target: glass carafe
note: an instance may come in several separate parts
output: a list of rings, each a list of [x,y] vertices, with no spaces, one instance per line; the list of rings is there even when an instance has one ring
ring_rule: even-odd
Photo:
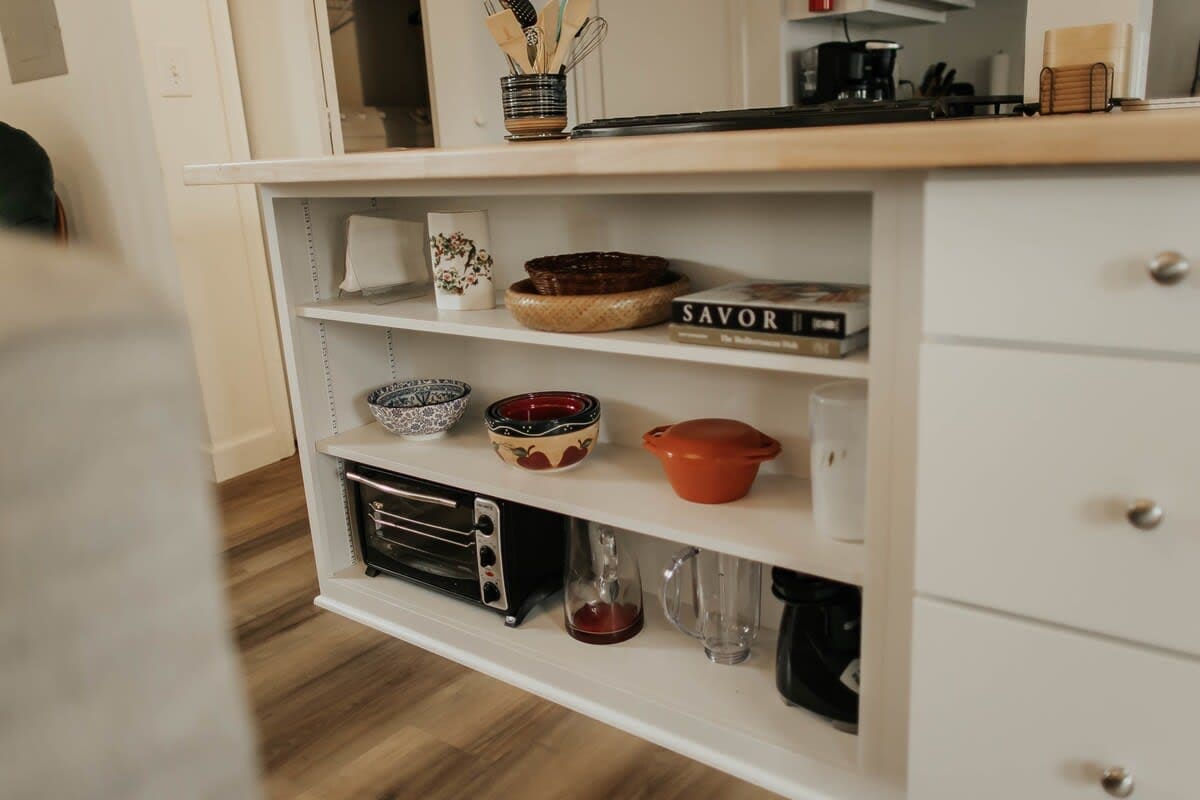
[[[749,657],[752,643],[757,636],[760,620],[761,563],[721,553],[690,547],[679,552],[665,568],[662,601],[666,616],[679,630],[702,641],[707,658],[715,663],[729,665],[741,663]],[[691,563],[696,628],[689,627],[680,621],[681,578],[684,565]]]
[[[573,638],[591,644],[610,644],[624,641],[636,635],[642,628],[644,621],[640,574],[635,556],[621,542],[611,527],[572,518],[569,525],[568,550],[564,581],[564,611],[567,631]]]

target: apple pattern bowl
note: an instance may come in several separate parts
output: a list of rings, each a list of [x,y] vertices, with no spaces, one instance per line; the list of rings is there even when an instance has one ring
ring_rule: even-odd
[[[367,400],[371,412],[387,431],[411,440],[426,440],[440,438],[462,417],[470,398],[471,386],[463,382],[451,379],[410,379],[386,385],[375,390],[368,395]]]
[[[582,393],[563,391],[549,391],[523,394],[505,398],[490,405],[485,412],[485,421],[494,451],[506,463],[518,468],[541,472],[557,472],[575,467],[584,460],[594,447],[598,436],[601,407],[597,398]]]

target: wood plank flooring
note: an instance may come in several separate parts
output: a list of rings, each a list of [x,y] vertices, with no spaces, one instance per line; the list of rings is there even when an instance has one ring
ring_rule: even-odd
[[[233,629],[241,651],[247,689],[258,726],[265,783],[270,798],[303,800],[424,799],[569,800],[761,800],[775,795],[413,646],[314,607],[317,585],[297,459],[292,458],[219,486]]]

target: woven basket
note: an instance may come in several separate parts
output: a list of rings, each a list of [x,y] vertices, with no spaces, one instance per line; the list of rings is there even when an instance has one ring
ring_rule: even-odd
[[[638,291],[598,295],[578,295],[556,296],[538,294],[531,280],[523,280],[512,285],[506,292],[506,305],[514,318],[524,326],[543,331],[577,333],[590,333],[644,327],[669,320],[672,299],[690,291],[690,282],[686,277],[667,272],[669,283]]]
[[[586,252],[542,257],[527,262],[525,267],[538,293],[545,295],[594,295],[627,292],[650,288],[662,284],[669,264],[665,258],[616,252]]]

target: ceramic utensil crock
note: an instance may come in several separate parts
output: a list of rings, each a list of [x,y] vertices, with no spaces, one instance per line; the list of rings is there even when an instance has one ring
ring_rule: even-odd
[[[777,458],[782,449],[779,442],[742,422],[725,419],[698,419],[653,429],[643,436],[644,447],[659,458],[674,490],[682,498],[695,503],[715,504],[729,502],[742,498],[748,493],[757,475],[761,463]]]
[[[811,448],[810,453],[814,518],[818,532],[831,538],[844,541],[863,541],[865,537],[867,402],[867,384],[860,381],[846,381],[821,385],[812,391],[809,411]]]
[[[479,310],[495,308],[495,293],[492,276],[493,265],[487,211],[458,211],[428,213],[429,241],[437,305],[440,309],[457,310]]]

